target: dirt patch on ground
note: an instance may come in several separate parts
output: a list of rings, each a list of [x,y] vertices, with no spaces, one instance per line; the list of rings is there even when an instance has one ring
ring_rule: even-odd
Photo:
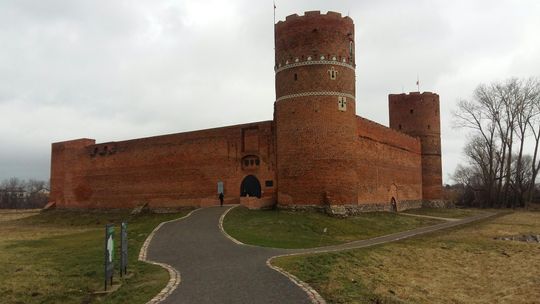
[[[538,234],[525,234],[509,236],[505,236],[495,237],[494,239],[498,240],[513,241],[518,241],[530,243],[540,243],[540,233]]]

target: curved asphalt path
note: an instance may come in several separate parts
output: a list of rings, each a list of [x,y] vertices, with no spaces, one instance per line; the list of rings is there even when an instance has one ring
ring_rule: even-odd
[[[252,303],[311,303],[308,295],[285,276],[267,267],[266,262],[270,257],[290,252],[286,250],[237,245],[223,235],[219,227],[219,219],[224,212],[231,207],[210,207],[197,210],[187,217],[179,221],[167,223],[160,228],[152,240],[148,250],[148,260],[169,264],[181,273],[181,281],[176,290],[161,303]]]
[[[450,221],[435,225],[364,240],[333,246],[308,249],[278,249],[236,244],[223,234],[219,226],[219,219],[224,212],[232,207],[212,207],[199,209],[184,219],[164,224],[157,232],[152,240],[148,249],[148,258],[153,261],[169,264],[181,273],[181,283],[162,303],[268,303],[312,303],[306,292],[286,277],[265,265],[268,259],[280,255],[324,252],[366,247],[398,240],[468,223],[494,215],[487,213],[455,221]]]

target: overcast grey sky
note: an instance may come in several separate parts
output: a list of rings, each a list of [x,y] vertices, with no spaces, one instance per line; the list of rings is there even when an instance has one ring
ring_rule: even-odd
[[[49,175],[51,142],[87,137],[102,142],[202,129],[272,119],[274,98],[273,43],[273,16],[272,1],[225,0],[171,1],[150,0],[146,1],[0,0],[0,179],[11,177],[48,179]],[[451,129],[451,112],[460,98],[467,98],[478,84],[514,77],[540,76],[540,1],[479,1],[347,1],[277,0],[276,20],[283,20],[287,15],[311,10],[336,11],[352,16],[356,27],[357,73],[357,114],[388,125],[387,94],[416,91],[416,76],[420,76],[421,90],[440,93],[441,102],[443,147],[443,171],[445,182],[462,159],[461,153],[465,138],[464,131]]]

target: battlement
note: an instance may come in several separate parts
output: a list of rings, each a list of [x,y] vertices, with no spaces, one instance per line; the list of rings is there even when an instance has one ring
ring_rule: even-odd
[[[326,14],[319,12],[321,11],[307,11],[303,13],[305,14],[304,15],[300,15],[296,14],[288,15],[285,19],[285,21],[281,21],[281,20],[276,23],[276,27],[281,26],[289,22],[299,21],[307,19],[316,18],[320,18],[338,20],[344,20],[353,23],[353,20],[348,16],[342,17],[341,13],[330,11],[329,10]]]
[[[73,149],[81,148],[95,144],[95,140],[94,139],[86,138],[79,138],[81,139],[68,140],[66,141],[56,142],[52,144],[52,149],[55,150],[60,150],[68,148],[75,148]]]
[[[435,93],[427,91],[423,92],[414,92],[395,94],[389,94],[388,97],[390,102],[395,102],[413,100],[422,102],[425,101],[430,101],[434,102],[439,100],[439,95]]]
[[[440,133],[439,95],[431,92],[411,92],[408,94],[388,94],[389,106],[390,129],[391,128],[416,136],[436,133]]]
[[[312,66],[318,64],[327,64],[343,66],[354,70],[355,66],[354,53],[354,24],[352,19],[348,17],[344,17],[339,13],[330,11],[322,15],[320,11],[308,11],[302,16],[295,14],[287,16],[285,21],[279,21],[275,26],[275,68],[276,73],[288,68],[303,66]]]

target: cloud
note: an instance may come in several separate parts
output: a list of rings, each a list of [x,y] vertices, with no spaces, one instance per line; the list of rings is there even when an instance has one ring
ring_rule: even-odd
[[[99,142],[133,138],[272,119],[274,94],[272,4],[259,1],[125,1],[29,1],[19,0],[0,3],[0,132],[0,179],[15,176],[23,178],[49,178],[50,142],[83,137],[95,138]],[[462,131],[451,129],[451,112],[459,98],[468,98],[476,85],[510,77],[539,75],[540,67],[540,39],[536,33],[540,25],[540,4],[536,1],[522,1],[519,6],[510,1],[319,1],[277,1],[276,20],[283,20],[287,15],[308,10],[337,11],[354,19],[356,28],[357,74],[357,114],[382,123],[388,122],[387,94],[416,90],[415,81],[419,74],[422,90],[440,93],[443,131],[443,161],[445,180],[459,162],[463,140]]]

